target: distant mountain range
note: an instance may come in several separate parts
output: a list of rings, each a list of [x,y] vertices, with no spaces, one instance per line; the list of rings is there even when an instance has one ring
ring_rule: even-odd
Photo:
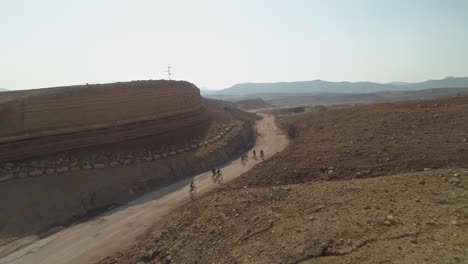
[[[237,84],[231,87],[221,90],[215,94],[219,95],[236,96],[252,94],[273,93],[299,93],[303,94],[334,93],[372,93],[388,91],[412,91],[425,89],[442,88],[464,88],[468,87],[468,77],[449,77],[439,80],[432,80],[416,83],[394,82],[389,83],[359,82],[332,82],[319,80],[296,82],[262,83],[247,83]]]
[[[3,91],[8,91],[8,90],[4,88],[0,88],[0,92]]]

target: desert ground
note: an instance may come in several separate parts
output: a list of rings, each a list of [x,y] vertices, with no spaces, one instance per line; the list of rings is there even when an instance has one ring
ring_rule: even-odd
[[[468,263],[468,194],[466,183],[468,176],[468,96],[447,99],[379,104],[316,112],[283,118],[278,122],[291,139],[291,144],[283,151],[256,166],[225,186],[173,212],[151,232],[142,237],[139,243],[105,259],[99,263],[359,263]]]

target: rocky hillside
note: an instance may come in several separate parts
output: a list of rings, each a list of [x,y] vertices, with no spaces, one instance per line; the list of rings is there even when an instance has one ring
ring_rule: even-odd
[[[148,136],[161,135],[171,132],[175,137],[179,130],[190,128],[194,133],[201,133],[199,126],[208,122],[209,116],[203,106],[199,90],[192,84],[187,82],[165,81],[134,81],[136,82],[77,86],[6,92],[0,95],[0,117],[2,121],[0,133],[0,161],[13,160],[54,153],[72,149],[119,142]]]
[[[287,149],[255,167],[221,190],[206,196],[174,213],[164,223],[133,247],[115,256],[110,256],[101,263],[335,263],[466,263],[468,254],[468,206],[467,182],[468,178],[468,96],[449,99],[372,105],[330,110],[283,118],[280,123],[293,141]]]
[[[468,96],[448,99],[379,104],[313,112],[302,115],[281,118],[282,127],[293,139],[294,143],[286,150],[254,168],[251,177],[245,180],[249,184],[279,184],[304,182],[314,180],[336,180],[356,178],[362,178],[422,170],[426,168],[460,167],[468,165],[468,104]]]

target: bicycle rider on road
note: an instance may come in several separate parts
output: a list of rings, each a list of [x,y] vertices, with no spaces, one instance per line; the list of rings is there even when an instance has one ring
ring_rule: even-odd
[[[213,167],[212,172],[213,183],[214,182],[216,182],[216,174],[217,174],[215,169]]]
[[[196,187],[195,186],[194,179],[192,178],[189,186],[190,188],[190,192],[193,193],[194,192]]]

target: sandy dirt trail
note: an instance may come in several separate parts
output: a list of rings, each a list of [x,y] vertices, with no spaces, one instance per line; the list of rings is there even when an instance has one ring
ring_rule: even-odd
[[[150,193],[126,205],[94,219],[68,228],[45,238],[39,240],[1,259],[0,264],[14,263],[27,264],[93,263],[129,246],[156,224],[165,216],[175,209],[189,202],[189,193],[186,180],[173,185],[161,190]],[[265,151],[266,158],[284,149],[288,145],[288,140],[276,125],[273,116],[267,115],[255,125],[259,134],[255,147],[258,153],[261,148]],[[221,168],[224,183],[228,182],[245,172],[262,160],[254,160],[250,151],[249,160],[244,167],[238,158]],[[212,182],[211,171],[195,176],[195,182],[197,189],[197,196],[206,193],[214,189],[218,186]]]

